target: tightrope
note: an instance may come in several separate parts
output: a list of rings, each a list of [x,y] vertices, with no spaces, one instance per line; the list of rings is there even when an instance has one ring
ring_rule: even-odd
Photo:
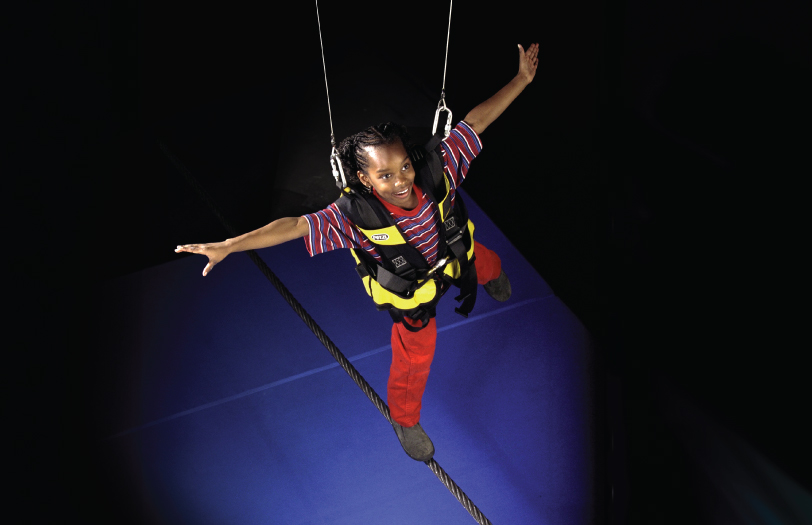
[[[385,418],[391,424],[392,420],[386,404],[325,333],[267,265],[253,249],[245,252],[303,321]],[[237,232],[226,219],[208,194],[191,173],[168,149],[163,143],[159,142],[159,147],[198,195],[215,215],[231,236],[238,236]],[[493,525],[433,458],[425,463],[436,476],[480,525]]]

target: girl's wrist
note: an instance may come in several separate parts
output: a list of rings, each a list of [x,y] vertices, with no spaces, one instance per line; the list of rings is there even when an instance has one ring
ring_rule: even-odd
[[[532,78],[528,78],[521,73],[518,73],[514,79],[519,85],[523,88],[530,84],[532,82]]]

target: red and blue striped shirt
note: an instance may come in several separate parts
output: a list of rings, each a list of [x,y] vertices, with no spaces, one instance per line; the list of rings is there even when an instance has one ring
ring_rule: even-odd
[[[377,260],[382,260],[374,246],[340,210],[334,202],[323,210],[302,216],[308,221],[310,232],[304,238],[307,250],[311,256],[341,248],[362,248]],[[408,243],[418,249],[430,266],[437,260],[438,240],[438,211],[436,205],[430,200],[422,189],[415,185],[414,190],[418,198],[418,205],[413,210],[405,210],[379,199],[389,212]],[[462,120],[441,143],[445,175],[449,181],[451,204],[453,205],[457,188],[466,177],[471,161],[480,153],[482,146],[477,133]]]

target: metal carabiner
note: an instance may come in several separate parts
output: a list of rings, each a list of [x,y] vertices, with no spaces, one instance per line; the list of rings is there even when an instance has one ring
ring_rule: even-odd
[[[342,164],[337,150],[335,146],[333,146],[332,151],[330,158],[330,161],[334,178],[335,178],[337,187],[341,190],[347,187],[347,183],[345,178]]]
[[[452,118],[452,113],[450,109],[446,106],[445,101],[445,94],[443,90],[441,99],[438,103],[437,109],[435,113],[434,121],[432,131],[432,136],[436,134],[437,127],[440,113],[444,111],[448,113],[448,115],[444,130],[444,136],[447,137],[449,136],[451,130]]]
[[[436,271],[440,269],[450,260],[448,257],[445,257],[436,262],[436,264],[427,272],[426,277],[427,278],[433,275]]]

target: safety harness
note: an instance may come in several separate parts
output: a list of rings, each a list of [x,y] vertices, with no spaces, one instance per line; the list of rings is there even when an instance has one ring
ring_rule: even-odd
[[[454,299],[462,303],[454,311],[466,317],[472,310],[476,299],[477,283],[474,261],[473,224],[470,220],[460,194],[456,193],[452,207],[450,186],[443,169],[441,137],[435,136],[424,146],[414,146],[409,153],[416,173],[416,182],[436,206],[439,213],[438,230],[439,234],[437,262],[431,268],[419,250],[409,244],[389,212],[374,195],[345,188],[336,203],[344,215],[357,226],[375,247],[381,257],[380,263],[363,249],[352,249],[357,265],[356,269],[364,284],[366,290],[379,310],[388,310],[395,322],[400,322],[411,331],[420,331],[436,313],[436,304],[451,285],[459,286],[461,293]],[[404,316],[420,322],[420,326],[414,326],[405,321]]]

